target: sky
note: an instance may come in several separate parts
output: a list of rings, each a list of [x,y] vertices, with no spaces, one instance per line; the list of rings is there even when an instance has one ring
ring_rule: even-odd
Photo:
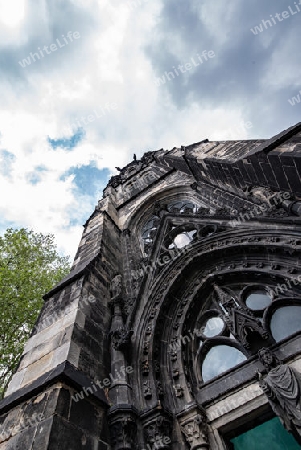
[[[134,152],[140,157],[147,151],[192,144],[207,138],[211,140],[269,138],[301,120],[301,0],[252,0],[77,0],[0,0],[0,235],[9,227],[25,227],[38,232],[54,234],[60,252],[73,258],[83,230],[82,226],[93,211],[109,178],[116,173],[115,166],[122,167],[132,160]]]

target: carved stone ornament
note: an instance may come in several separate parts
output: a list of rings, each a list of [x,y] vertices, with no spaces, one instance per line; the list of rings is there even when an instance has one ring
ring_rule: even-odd
[[[168,418],[161,415],[157,415],[157,416],[146,424],[144,428],[145,442],[147,444],[154,449],[169,449],[171,443],[170,434],[171,424]]]
[[[113,188],[117,188],[122,181],[122,177],[120,175],[116,175],[116,176],[111,177],[108,183],[108,186],[112,186]]]
[[[159,375],[161,371],[161,369],[160,364],[158,360],[155,360],[154,362],[154,366],[156,375]]]
[[[155,152],[153,151],[149,151],[145,153],[144,154],[141,159],[142,167],[144,167],[148,165],[154,160],[154,156]]]
[[[255,342],[260,337],[268,343],[271,343],[269,334],[263,327],[261,323],[247,307],[243,306],[232,296],[217,286],[213,286],[216,292],[220,308],[223,313],[223,319],[230,331],[241,344],[247,349],[252,349],[252,336],[256,334]]]
[[[176,360],[177,362],[177,352],[173,350],[173,351],[170,352],[170,357],[171,361],[175,362]]]
[[[143,359],[145,360],[142,360],[141,365],[141,371],[144,376],[147,376],[149,373],[150,369],[149,365],[149,361],[147,359]]]
[[[150,383],[148,380],[143,382],[143,394],[145,399],[149,399],[152,398],[152,393]]]
[[[115,350],[123,350],[129,347],[131,341],[131,337],[133,333],[133,330],[130,330],[126,327],[121,327],[111,332],[110,331],[111,341],[112,345]]]
[[[269,217],[285,217],[289,217],[290,214],[283,208],[279,208],[275,209],[271,209],[271,210],[266,212],[266,216]]]
[[[259,359],[264,366],[267,374],[264,378],[260,372],[259,377],[259,382],[260,386],[267,397],[272,409],[280,419],[286,429],[293,434],[300,445],[301,443],[301,374],[286,364],[281,363],[274,354],[268,348],[262,348],[258,353]]]
[[[215,215],[226,216],[230,216],[230,208],[222,207],[224,208],[217,208],[215,212]]]
[[[173,369],[172,374],[173,379],[178,379],[179,377],[179,371],[178,367],[177,367]]]
[[[255,333],[260,336],[265,340],[269,340],[269,335],[267,331],[264,330],[259,320],[252,316],[241,311],[233,310],[232,313],[232,325],[233,323],[232,331],[234,335],[246,349],[251,349],[251,336]]]
[[[157,380],[156,382],[157,394],[159,398],[162,398],[164,396],[164,392],[163,387],[161,381]]]
[[[200,415],[195,416],[195,417],[181,425],[181,430],[185,437],[187,442],[190,446],[190,450],[204,449],[208,449],[209,447],[207,435],[207,424],[205,419]]]
[[[120,419],[115,420],[110,426],[111,441],[112,445],[112,450],[124,450],[128,449],[131,450],[136,448],[135,441],[136,440],[137,428],[135,420],[131,417],[120,417]]]
[[[176,397],[180,398],[181,397],[185,394],[184,393],[182,386],[179,384],[175,384],[174,387],[174,389]]]
[[[121,296],[122,290],[122,276],[119,274],[118,274],[112,279],[111,284],[111,299],[113,300]]]
[[[258,202],[266,202],[270,199],[272,198],[275,193],[271,188],[259,186],[252,186],[254,187],[249,187],[247,190],[247,195],[251,197],[253,197],[253,199],[257,199]]]
[[[154,152],[150,151],[145,153],[142,157],[140,161],[137,160],[136,155],[134,155],[134,159],[126,166],[122,168],[116,167],[120,174],[114,176],[109,179],[108,186],[116,188],[121,184],[125,182],[134,175],[138,174],[138,172],[149,165],[153,161],[154,157]]]
[[[143,354],[146,355],[149,353],[149,349],[150,343],[149,341],[144,341],[143,346]]]

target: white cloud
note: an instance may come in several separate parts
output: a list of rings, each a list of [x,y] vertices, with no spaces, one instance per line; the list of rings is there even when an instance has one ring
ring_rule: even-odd
[[[0,150],[5,150],[15,155],[9,176],[0,175],[0,190],[6,194],[1,196],[0,208],[2,228],[7,224],[30,227],[37,231],[54,233],[61,248],[74,256],[79,240],[81,227],[72,223],[88,217],[97,201],[96,196],[81,195],[74,190],[75,180],[73,176],[61,178],[71,167],[88,166],[92,161],[98,169],[107,168],[113,172],[116,166],[122,166],[131,160],[134,152],[140,157],[144,151],[189,144],[204,139],[250,138],[254,130],[238,130],[233,136],[233,129],[248,120],[243,106],[214,106],[198,101],[191,95],[184,108],[178,108],[165,86],[156,86],[154,81],[157,76],[145,47],[157,40],[165,30],[157,31],[164,2],[160,0],[133,0],[125,3],[118,0],[18,0],[0,1],[0,14],[3,26],[0,31],[0,54],[3,64],[0,80],[2,107],[0,114]],[[216,45],[230,40],[223,37],[224,31],[231,32],[231,16],[236,8],[219,10],[206,1],[199,14],[207,14],[207,23],[214,27]],[[52,149],[46,137],[58,139],[72,135],[77,120],[82,124],[84,119],[113,104],[117,106],[84,125],[85,137],[72,151],[62,148]],[[79,31],[80,38],[22,69],[18,62],[44,46],[55,42],[70,31]],[[176,29],[169,36],[170,52],[185,62],[198,51],[205,49],[202,42],[195,42],[195,46],[188,51]],[[42,166],[47,170],[34,175],[40,177],[40,183],[32,184],[33,171]],[[213,65],[219,65],[218,54]],[[218,32],[221,23],[224,28]]]
[[[8,2],[4,0],[0,0],[0,22],[8,27],[17,27],[24,18],[25,14],[26,0],[11,0]]]

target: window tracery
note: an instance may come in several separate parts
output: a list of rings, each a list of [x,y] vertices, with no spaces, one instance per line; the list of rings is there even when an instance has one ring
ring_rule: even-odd
[[[269,329],[272,335],[276,342],[278,342],[292,335],[301,330],[301,303],[300,299],[296,298],[288,298],[276,299],[266,310],[263,315],[263,319],[266,325]]]
[[[180,249],[185,247],[191,243],[195,238],[197,234],[197,229],[188,225],[184,225],[186,226],[173,227],[169,233],[167,235],[165,239],[165,247],[169,249]]]
[[[143,250],[145,255],[148,256],[150,254],[154,241],[155,237],[157,233],[160,222],[160,216],[156,213],[151,216],[142,227],[141,236],[143,243]],[[168,212],[174,214],[196,214],[198,210],[198,206],[194,203],[188,200],[176,200],[164,205],[164,209]],[[176,229],[174,232],[174,228],[179,228],[174,226],[171,231],[172,231],[173,240],[169,244],[169,249],[176,248],[182,248],[187,245],[192,241],[194,233],[189,229],[184,228]],[[192,230],[196,232],[196,229]]]
[[[249,284],[232,290],[215,286],[215,292],[206,303],[198,317],[195,327],[195,363],[197,367],[198,378],[205,383],[242,363],[264,346],[268,346],[301,331],[301,301],[296,298],[276,298],[273,289],[266,285]]]
[[[233,346],[221,344],[219,344],[211,347],[204,359],[202,365],[202,378],[204,382],[208,381],[217,376],[236,366],[242,362],[247,360],[247,358],[240,350]]]
[[[153,244],[157,231],[158,227],[159,227],[160,219],[158,216],[154,215],[144,224],[141,235],[144,245],[144,253],[148,255],[149,254]]]
[[[262,288],[261,290],[257,289],[259,290],[254,290],[246,297],[245,302],[247,307],[254,312],[258,312],[262,311],[272,303],[272,299],[270,295],[264,290]]]

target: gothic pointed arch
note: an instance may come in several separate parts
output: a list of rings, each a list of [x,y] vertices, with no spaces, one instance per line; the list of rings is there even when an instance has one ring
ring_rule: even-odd
[[[292,282],[296,279],[294,260],[290,255],[296,251],[290,229],[287,234],[269,233],[260,228],[250,236],[250,230],[242,230],[239,234],[225,230],[219,236],[208,237],[206,241],[195,242],[188,252],[179,256],[158,275],[155,285],[144,307],[138,309],[144,313],[139,316],[137,333],[140,337],[140,346],[136,355],[139,359],[140,387],[147,386],[147,394],[145,398],[145,409],[159,400],[167,410],[176,410],[180,413],[185,404],[192,404],[201,409],[229,391],[249,382],[256,377],[256,371],[251,367],[254,356],[260,348],[275,345],[275,340],[266,321],[261,322],[272,302],[276,304],[283,295],[278,286],[292,286],[288,289],[295,299],[291,305],[297,305],[301,298],[301,290],[297,283]],[[265,308],[260,310],[250,303],[251,296],[265,294]],[[210,355],[211,360],[206,374],[202,373],[202,365]],[[236,375],[230,382],[229,373],[241,373],[243,378],[238,382]],[[227,353],[224,368],[220,361]],[[215,364],[219,366],[217,370],[211,367]],[[143,330],[143,323],[148,325]]]
[[[300,123],[269,140],[221,142],[202,141],[189,146],[151,152],[133,160],[109,181],[102,198],[85,224],[81,241],[70,274],[46,295],[43,309],[1,406],[1,419],[5,432],[0,431],[0,444],[12,448],[81,447],[117,450],[141,449],[226,450],[241,448],[241,441],[273,431],[291,446],[300,442],[301,304],[300,226],[301,206],[300,161],[301,127]],[[44,415],[38,423],[28,423],[29,415],[43,411]]]

